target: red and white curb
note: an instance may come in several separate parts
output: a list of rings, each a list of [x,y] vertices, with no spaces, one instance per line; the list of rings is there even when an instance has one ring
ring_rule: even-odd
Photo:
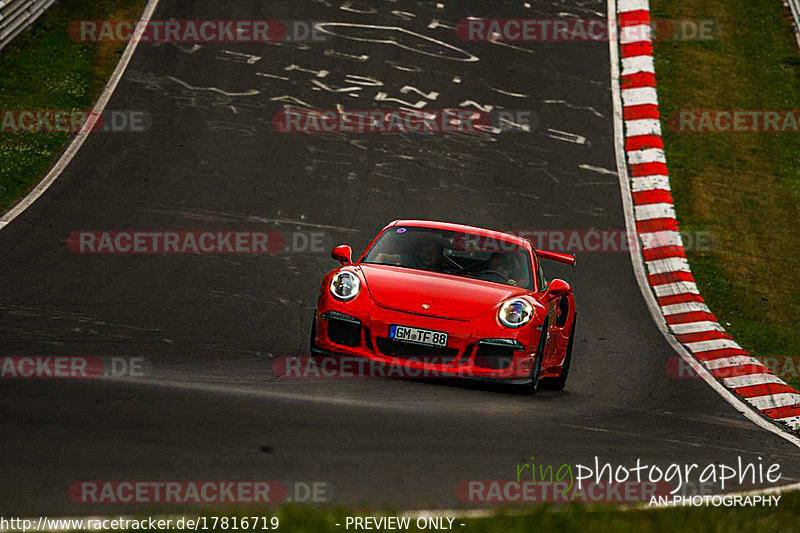
[[[650,25],[649,0],[618,0],[617,6],[619,57],[621,68],[619,83],[629,186],[636,232],[640,240],[646,278],[668,330],[716,380],[767,418],[795,429],[800,428],[800,392],[787,384],[735,342],[719,323],[700,295],[688,263],[676,219],[661,131]]]

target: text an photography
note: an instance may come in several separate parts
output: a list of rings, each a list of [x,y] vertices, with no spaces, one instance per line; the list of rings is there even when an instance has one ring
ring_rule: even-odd
[[[210,230],[172,231],[168,230],[148,231],[112,231],[84,230],[70,233],[65,241],[70,252],[81,254],[264,254],[287,253],[325,253],[332,242],[332,238],[324,232],[314,231],[248,231]]]
[[[617,465],[602,461],[595,455],[593,465],[571,464],[552,465],[538,464],[532,456],[530,463],[517,464],[514,477],[509,480],[463,480],[456,487],[457,497],[463,502],[484,504],[489,503],[584,502],[645,503],[649,505],[730,506],[777,506],[781,496],[773,494],[735,494],[730,492],[736,487],[768,483],[775,484],[781,479],[780,464],[766,464],[760,456],[756,462],[745,462],[739,455],[736,466],[716,462],[707,464],[671,464],[665,467],[645,463],[638,457],[633,465]]]
[[[105,378],[143,377],[151,373],[152,365],[148,359],[138,356],[129,357],[117,356],[104,357],[94,356],[38,355],[34,356],[0,356],[0,379],[82,379]]]
[[[13,110],[0,110],[0,132],[5,133],[80,133],[84,132],[97,133],[139,133],[148,131],[152,125],[151,115],[145,110],[119,110],[105,109],[101,114],[91,111],[68,109],[15,109]]]
[[[525,18],[505,19],[469,18],[461,20],[456,27],[456,33],[459,39],[470,42],[603,42],[616,40],[618,34],[625,42],[644,41],[710,41],[718,38],[720,31],[719,22],[709,19],[650,19],[649,14],[644,13],[641,17],[624,20],[617,27],[616,23],[601,18],[593,19],[564,18],[558,19],[529,19]]]
[[[529,133],[536,131],[539,124],[539,115],[535,111],[503,109],[489,112],[461,109],[425,110],[411,110],[407,109],[395,110],[376,109],[370,110],[310,110],[288,109],[279,111],[273,117],[273,126],[275,130],[284,133],[351,133],[418,134],[423,135],[441,133],[488,133],[495,134],[508,132]]]
[[[73,482],[68,488],[69,497],[72,502],[84,504],[247,504],[304,503],[330,503],[334,497],[334,489],[331,483],[323,481],[224,480],[194,480],[188,481],[166,480],[153,481],[147,480],[89,480]]]
[[[220,43],[319,42],[327,41],[331,37],[318,29],[318,24],[322,21],[304,20],[232,20],[151,20],[147,21],[123,20],[75,20],[68,27],[68,34],[74,42],[126,42],[130,41],[150,43]]]

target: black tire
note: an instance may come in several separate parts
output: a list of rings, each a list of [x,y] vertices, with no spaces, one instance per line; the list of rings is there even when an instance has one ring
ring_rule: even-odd
[[[527,394],[534,395],[540,387],[540,381],[539,376],[541,369],[543,354],[548,336],[548,330],[549,324],[546,320],[542,328],[542,334],[540,337],[539,344],[537,347],[534,365],[531,371],[531,381],[525,386]]]
[[[571,363],[577,316],[573,317],[573,324],[566,352],[566,354],[561,373],[557,378],[546,378],[541,380],[539,386],[544,389],[548,390],[563,391],[565,388]]]
[[[312,320],[312,325],[309,344],[311,353],[314,354],[318,349],[315,341],[317,332],[316,331],[316,310],[314,316]]]

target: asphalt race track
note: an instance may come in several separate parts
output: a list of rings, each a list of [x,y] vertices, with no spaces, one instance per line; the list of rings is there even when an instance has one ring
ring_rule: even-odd
[[[77,505],[68,498],[68,487],[77,480],[321,480],[334,486],[335,503],[420,509],[468,506],[455,496],[460,480],[513,478],[517,463],[589,464],[596,455],[614,465],[692,463],[779,462],[785,485],[800,480],[800,449],[746,420],[700,379],[673,379],[666,365],[676,355],[650,319],[626,252],[579,253],[577,269],[549,265],[548,276],[566,278],[576,289],[580,318],[568,390],[530,397],[487,385],[383,379],[276,379],[271,368],[277,357],[305,354],[320,277],[336,265],[329,255],[331,245],[349,242],[358,253],[379,228],[395,218],[431,218],[507,230],[625,230],[614,152],[608,43],[532,43],[513,45],[461,42],[451,27],[467,15],[510,18],[518,9],[446,10],[430,2],[365,3],[354,1],[225,2],[161,0],[153,19],[294,19],[406,28],[425,38],[390,29],[332,25],[328,41],[301,43],[140,44],[107,108],[148,111],[154,122],[147,133],[93,134],[52,188],[0,234],[0,355],[82,355],[144,357],[151,363],[147,377],[131,380],[0,380],[0,452],[3,458],[0,514],[26,515],[137,511],[137,506]],[[280,133],[271,119],[287,102],[322,109],[394,109],[411,103],[426,101],[429,109],[488,106],[534,111],[539,118],[533,133],[405,135]],[[78,230],[206,230],[317,232],[324,238],[325,251],[294,251],[257,255],[91,255],[70,253],[64,240]],[[605,1],[534,2],[526,18],[605,17]]]

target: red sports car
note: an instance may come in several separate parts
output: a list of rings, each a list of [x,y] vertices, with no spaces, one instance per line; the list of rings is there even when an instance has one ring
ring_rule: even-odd
[[[574,265],[575,259],[570,255],[535,249],[529,240],[497,231],[449,223],[414,220],[397,220],[384,227],[354,263],[350,245],[336,246],[331,255],[343,265],[324,276],[312,327],[311,349],[314,354],[334,354],[359,357],[421,371],[426,375],[454,376],[496,380],[525,386],[532,392],[542,387],[563,390],[568,376],[575,333],[576,307],[570,284],[560,279],[546,280],[539,262],[541,258]]]

